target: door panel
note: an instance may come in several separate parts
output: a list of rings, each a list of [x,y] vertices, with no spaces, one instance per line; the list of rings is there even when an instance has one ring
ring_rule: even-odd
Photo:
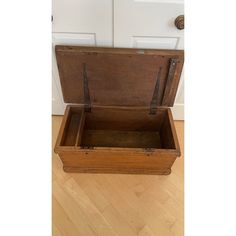
[[[114,42],[115,46],[120,47],[132,47],[133,38],[138,37],[160,37],[171,38],[175,37],[178,39],[178,43],[175,48],[182,49],[183,45],[181,42],[183,39],[183,30],[179,30],[175,27],[174,22],[176,17],[183,14],[183,4],[175,3],[169,3],[148,1],[121,0],[114,0]]]
[[[75,0],[52,0],[52,6],[53,22],[52,27],[53,33],[77,33],[88,34],[92,33],[95,34],[96,40],[98,45],[112,46],[112,0]]]
[[[170,38],[172,37],[139,37],[133,36],[132,39],[133,37],[132,47],[141,48],[152,48],[167,49],[165,48],[171,49],[175,49],[177,45],[178,41],[178,38],[176,37]]]
[[[183,38],[184,40],[184,34],[183,30],[178,30],[175,25],[174,22],[177,16],[184,14],[184,6],[182,0],[114,0],[114,46],[117,47],[151,48],[170,49],[183,49],[184,45]],[[184,120],[184,90],[183,73],[182,73],[176,98],[174,107],[172,108],[174,119]]]
[[[58,115],[64,114],[65,104],[63,100],[57,67],[54,46],[58,44],[73,45],[96,46],[112,46],[112,21],[112,0],[73,0],[52,0],[52,13],[53,17],[52,28],[52,41],[53,45],[52,50],[52,75],[53,73],[52,86],[53,97],[52,106],[52,113]]]

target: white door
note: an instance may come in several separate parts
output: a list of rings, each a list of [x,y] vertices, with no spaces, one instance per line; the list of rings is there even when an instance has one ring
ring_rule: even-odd
[[[93,46],[112,46],[113,41],[112,38],[112,24],[113,20],[112,13],[112,0],[64,0],[52,0],[52,14],[53,18],[52,25],[52,40],[53,44],[52,53],[52,93],[53,97],[52,108],[52,114],[57,115],[64,115],[65,105],[63,101],[57,66],[56,63],[54,46],[59,44]]]
[[[80,45],[101,46],[130,47],[143,48],[183,49],[183,30],[179,30],[175,27],[174,22],[175,18],[184,13],[183,0],[92,0],[53,0],[53,21],[52,25],[53,33],[53,78],[52,82],[53,90],[53,114],[64,114],[65,105],[63,102],[62,95],[54,53],[54,44],[60,44]],[[174,119],[184,119],[184,94],[183,75],[182,75],[179,86],[173,111]]]
[[[117,47],[151,48],[168,49],[183,49],[183,45],[184,31],[176,28],[174,22],[177,16],[184,14],[184,5],[182,0],[114,0],[114,46]],[[172,110],[174,119],[184,120],[184,94],[183,73],[182,75],[174,106]]]

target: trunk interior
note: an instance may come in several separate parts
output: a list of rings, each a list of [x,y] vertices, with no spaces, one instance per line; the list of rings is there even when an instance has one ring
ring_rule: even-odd
[[[82,107],[71,106],[67,117],[64,131],[60,142],[60,146],[74,146],[80,148],[112,147],[129,148],[142,148],[165,149],[176,149],[172,132],[169,115],[168,114],[168,108],[158,108],[156,115],[150,115],[148,109],[133,109],[109,108],[93,107],[91,112],[84,112]]]

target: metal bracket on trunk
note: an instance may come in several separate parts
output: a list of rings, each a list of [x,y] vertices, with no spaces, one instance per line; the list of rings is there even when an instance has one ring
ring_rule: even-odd
[[[83,63],[83,81],[84,95],[84,99],[85,111],[87,112],[91,112],[91,103],[89,91],[88,82],[87,72],[86,67],[86,63]]]
[[[161,104],[163,106],[168,106],[166,105],[170,104],[170,95],[173,91],[171,90],[174,90],[170,87],[172,87],[172,84],[174,77],[177,64],[177,59],[175,58],[171,58],[170,61],[169,71],[168,74],[164,92]]]
[[[160,83],[161,73],[162,67],[160,67],[159,71],[157,76],[156,83],[152,98],[150,106],[150,113],[148,114],[154,115],[156,114],[158,102],[158,97],[159,93]]]

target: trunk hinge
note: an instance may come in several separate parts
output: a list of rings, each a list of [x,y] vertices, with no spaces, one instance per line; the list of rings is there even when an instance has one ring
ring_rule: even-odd
[[[156,83],[152,98],[150,105],[150,112],[149,114],[155,115],[157,110],[158,100],[159,92],[160,84],[161,72],[162,68],[161,66],[157,75]]]
[[[176,68],[177,64],[177,59],[175,58],[171,58],[170,61],[170,65],[168,74],[166,83],[165,88],[163,95],[161,104],[163,105],[161,106],[167,106],[172,102],[169,99],[171,92],[172,89],[171,88],[172,86],[171,85],[174,78]]]
[[[86,63],[83,63],[83,81],[84,97],[84,103],[85,111],[87,112],[91,112],[91,103],[89,91],[88,82],[87,72],[86,67]]]

